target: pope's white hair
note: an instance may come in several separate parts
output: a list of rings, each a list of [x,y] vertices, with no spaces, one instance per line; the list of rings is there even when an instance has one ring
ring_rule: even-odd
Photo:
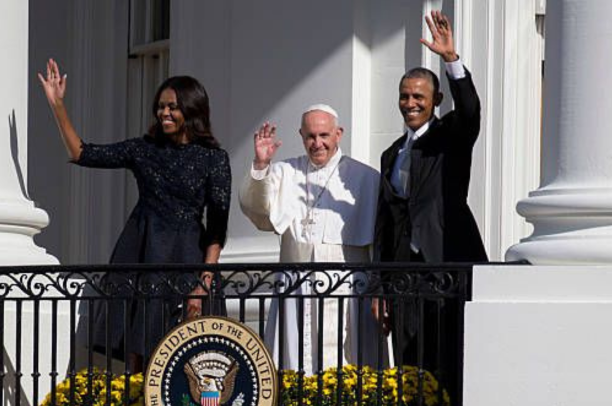
[[[330,106],[326,104],[318,103],[320,104],[314,104],[310,106],[305,109],[302,115],[302,119],[303,119],[305,115],[311,112],[316,111],[322,111],[327,113],[334,117],[334,125],[338,125],[338,118],[339,120],[338,114],[335,109]]]

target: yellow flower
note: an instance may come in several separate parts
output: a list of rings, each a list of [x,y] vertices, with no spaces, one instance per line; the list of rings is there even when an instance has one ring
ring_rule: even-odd
[[[99,406],[106,405],[108,391],[107,384],[107,377],[105,373],[95,368],[91,370],[83,370],[74,375],[74,389],[71,388],[71,381],[70,377],[59,383],[56,387],[56,406],[69,406],[71,395],[74,400],[74,406],[79,406],[87,403],[91,400],[94,406]],[[117,377],[113,376],[110,387],[111,405],[123,405],[125,393],[125,376]],[[143,378],[142,374],[136,374],[130,377],[130,386],[129,399],[131,404],[142,404],[143,386]],[[53,403],[51,397],[51,393],[49,393],[42,402],[41,406],[49,406]]]
[[[302,390],[302,405],[312,405],[319,394],[319,382],[321,382],[322,405],[336,406],[339,384],[342,383],[342,405],[369,406],[376,405],[380,393],[383,406],[396,405],[399,397],[400,374],[397,368],[389,369],[380,372],[369,367],[358,368],[354,365],[346,365],[339,372],[337,368],[328,368],[320,375],[302,376],[303,385]],[[69,377],[57,385],[55,404],[59,406],[70,406],[71,391],[73,391],[74,406],[80,406],[93,401],[93,406],[105,406],[109,394],[112,406],[125,405],[126,376],[111,376],[111,385],[107,388],[107,376],[105,372],[94,369],[81,371],[74,375],[74,389],[71,388],[71,381]],[[427,371],[420,371],[414,366],[403,366],[401,371],[402,399],[409,406],[415,405],[420,378],[423,392],[425,406],[450,406],[450,399],[447,392],[442,389],[434,376]],[[287,370],[283,372],[282,389],[282,400],[285,405],[298,405],[300,375],[296,371]],[[136,374],[129,377],[128,404],[132,406],[143,405],[143,374]],[[40,406],[50,406],[52,402],[51,394],[48,394]],[[361,387],[361,398],[358,397],[358,387]]]
[[[322,372],[321,376],[316,375],[304,377],[302,389],[303,396],[302,404],[309,405],[319,396],[319,381],[321,381],[322,404],[331,406],[337,403],[339,379],[342,384],[342,404],[348,405],[371,406],[378,404],[378,398],[380,394],[383,406],[397,405],[399,396],[399,372],[397,368],[389,369],[380,372],[369,367],[358,368],[354,365],[345,365],[340,372],[335,368],[329,368]],[[429,406],[450,406],[449,394],[444,390],[440,392],[438,382],[431,373],[423,370],[421,383],[423,389],[424,405]],[[401,377],[403,395],[402,399],[409,406],[415,405],[419,382],[419,369],[412,366],[403,366]],[[298,380],[292,378],[298,375],[293,371],[284,371],[283,386],[284,390],[283,399],[285,405],[298,405]],[[358,387],[361,387],[361,397],[358,396]],[[440,402],[440,393],[442,397]]]

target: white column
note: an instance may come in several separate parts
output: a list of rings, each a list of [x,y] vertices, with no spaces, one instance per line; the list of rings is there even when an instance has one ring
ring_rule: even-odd
[[[0,83],[0,92],[3,96],[0,100],[0,142],[4,145],[0,146],[0,265],[33,264],[50,264],[57,263],[56,259],[34,244],[33,236],[48,224],[48,216],[44,210],[35,207],[27,192],[27,111],[28,89],[28,1],[20,0],[3,0],[0,4],[0,24],[4,33],[0,38],[0,48],[7,57],[0,66],[0,75],[3,79]]]
[[[538,187],[540,178],[541,108],[541,96],[543,39],[536,23],[536,15],[545,11],[534,4],[544,0],[526,0],[518,2],[514,0],[463,0],[455,3],[455,38],[462,60],[471,72],[480,97],[482,106],[481,133],[473,153],[472,174],[468,202],[477,220],[490,260],[500,260],[510,246],[531,233],[532,228],[516,211],[516,202]]]
[[[517,211],[535,226],[532,235],[509,249],[506,255],[507,260],[526,259],[535,264],[603,264],[612,262],[612,121],[609,117],[612,111],[612,76],[609,71],[612,63],[609,41],[612,36],[612,25],[601,22],[612,13],[612,2],[605,0],[557,0],[547,2],[546,25],[546,54],[543,140],[542,144],[543,174],[541,187],[518,203]]]

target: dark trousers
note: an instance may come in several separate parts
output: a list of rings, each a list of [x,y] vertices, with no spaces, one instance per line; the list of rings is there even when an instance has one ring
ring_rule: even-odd
[[[394,356],[396,364],[417,366],[434,374],[444,389],[446,389],[451,397],[451,405],[459,404],[458,399],[460,395],[462,355],[463,337],[459,328],[460,306],[459,302],[453,298],[443,299],[430,298],[416,294],[393,298],[390,304],[390,310]],[[410,262],[424,262],[423,257],[418,254],[413,254]]]

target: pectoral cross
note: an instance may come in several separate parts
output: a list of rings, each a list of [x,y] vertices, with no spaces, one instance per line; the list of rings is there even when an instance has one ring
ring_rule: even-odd
[[[300,222],[303,228],[302,229],[302,234],[301,232],[302,237],[306,238],[307,236],[307,230],[309,230],[310,226],[310,225],[315,224],[314,220],[311,218],[307,217],[303,219]]]
[[[301,223],[303,227],[305,227],[309,225],[311,225],[315,223],[313,219],[307,218],[303,218],[305,219],[302,219],[300,223]]]

